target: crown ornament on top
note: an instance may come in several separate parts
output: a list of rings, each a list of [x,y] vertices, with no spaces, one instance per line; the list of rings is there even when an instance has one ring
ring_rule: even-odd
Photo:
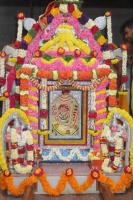
[[[83,3],[83,0],[54,0],[58,3],[66,4],[70,3],[79,4]]]

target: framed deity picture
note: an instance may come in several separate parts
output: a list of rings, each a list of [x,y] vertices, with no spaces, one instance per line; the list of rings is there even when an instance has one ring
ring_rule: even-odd
[[[87,93],[79,90],[73,90],[69,87],[63,87],[59,90],[57,90],[49,92],[48,99],[48,113],[49,111],[48,118],[48,122],[49,134],[45,136],[44,137],[44,145],[86,145],[87,139]]]

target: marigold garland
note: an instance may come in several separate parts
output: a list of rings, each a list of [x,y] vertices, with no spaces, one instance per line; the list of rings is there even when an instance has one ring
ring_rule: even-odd
[[[67,173],[63,173],[60,177],[60,178],[55,188],[52,187],[47,179],[47,178],[46,174],[42,171],[42,173],[37,175],[35,175],[35,174],[23,180],[17,188],[13,183],[13,176],[11,175],[8,177],[5,176],[1,177],[1,180],[3,180],[4,186],[4,188],[0,183],[0,189],[7,189],[12,195],[17,196],[18,196],[24,193],[24,191],[27,186],[31,186],[39,181],[41,182],[44,192],[46,192],[50,195],[57,196],[61,194],[64,190],[67,183],[71,184],[70,185],[76,193],[80,193],[85,191],[86,190],[91,187],[94,182],[95,178],[92,177],[92,173],[89,174],[84,182],[80,186],[79,184],[73,173],[72,172],[69,176]],[[110,178],[103,174],[102,172],[98,171],[99,175],[97,179],[98,182],[106,184],[110,189],[113,192],[119,192],[126,188],[129,188],[133,179],[133,178],[131,174],[125,173],[123,172],[118,182],[116,183]]]
[[[93,74],[92,71],[74,71],[74,72],[77,72],[77,80],[91,80],[93,78]],[[38,71],[36,75],[37,78],[46,78],[48,80],[54,80],[53,71],[39,70]],[[69,71],[60,71],[62,72],[54,71],[57,72],[57,79],[73,79],[74,77],[74,75],[73,71],[72,71],[68,70]],[[109,75],[111,71],[111,69],[107,68],[108,69],[103,68],[99,68],[95,70],[94,70],[97,75],[97,78],[101,78]],[[34,69],[29,68],[31,69],[26,68],[22,67],[24,68],[19,69],[17,73],[17,78],[21,78],[20,77],[21,74],[25,74],[30,76],[32,77],[33,72],[34,74]]]
[[[7,186],[8,191],[15,196],[18,196],[24,193],[24,191],[27,186],[31,186],[36,183],[37,183],[37,177],[36,177],[33,175],[23,180],[17,188],[13,183],[13,176],[5,177],[5,181]]]

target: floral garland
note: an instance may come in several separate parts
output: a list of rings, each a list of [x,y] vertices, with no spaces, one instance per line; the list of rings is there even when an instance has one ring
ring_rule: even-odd
[[[115,107],[116,107],[118,103],[116,95],[117,95],[117,83],[116,78],[117,80],[117,74],[112,71],[109,75],[108,77],[109,79],[109,84],[108,97],[107,102],[108,100],[108,107],[109,105],[108,109],[109,111]]]
[[[31,172],[34,159],[34,155],[33,150],[34,149],[33,142],[33,138],[30,131],[28,130],[22,132],[21,135],[22,133],[21,141],[19,143],[22,142],[20,143],[25,143],[26,147],[27,160],[27,164],[24,166],[22,166],[21,159],[20,160],[17,148],[19,147],[18,141],[18,136],[17,129],[15,128],[11,128],[11,157],[12,163],[16,172],[22,174],[30,173]]]
[[[45,92],[42,88],[42,90],[40,90],[40,101],[39,105],[40,109],[40,127],[39,127],[41,131],[45,131],[48,130],[48,122],[47,124],[48,118],[48,102],[47,104],[48,94],[46,90]],[[41,85],[44,86],[48,85],[47,84],[47,79],[41,79],[40,82],[41,80]]]
[[[14,108],[11,108],[7,110],[1,118],[0,121],[0,166],[3,171],[8,169],[7,164],[5,160],[4,154],[4,150],[2,149],[3,143],[2,145],[3,139],[2,135],[3,133],[3,128],[5,123],[9,117],[10,116],[11,116],[15,113],[17,113],[21,118],[27,126],[28,124],[29,126],[29,121],[25,113],[22,111],[18,109]]]
[[[0,70],[0,79],[3,78],[4,78],[5,74],[5,65],[6,57],[6,53],[4,52],[0,52],[0,67],[1,65]]]
[[[106,184],[110,189],[111,191],[115,192],[119,192],[126,188],[129,188],[133,179],[132,180],[132,175],[129,173],[122,173],[122,174],[118,182],[116,183],[110,178],[106,176],[101,172],[95,169],[91,171],[91,172],[87,177],[85,181],[80,185],[74,175],[73,169],[69,168],[65,170],[67,171],[61,175],[59,180],[55,188],[52,187],[47,179],[47,177],[42,168],[37,168],[32,176],[29,177],[23,180],[21,184],[16,188],[14,184],[13,183],[13,176],[9,174],[9,172],[4,173],[4,177],[0,177],[0,182],[2,179],[3,184],[0,189],[2,188],[6,188],[12,195],[18,196],[24,193],[24,191],[27,186],[31,186],[39,181],[41,182],[43,189],[46,192],[50,195],[57,196],[61,194],[64,190],[67,183],[71,186],[76,193],[80,193],[85,191],[86,190],[91,187],[94,182],[94,180],[98,181],[98,182]]]
[[[19,12],[17,16],[18,20],[18,28],[17,37],[16,41],[19,42],[21,42],[22,38],[23,24],[23,23],[25,16],[23,12],[20,12],[20,14]]]
[[[54,86],[50,86],[42,85],[39,83],[39,81],[32,77],[31,76],[30,80],[33,84],[34,86],[40,90],[43,90],[47,92],[51,91],[56,90],[63,84],[63,80],[62,82],[61,80],[57,82]]]
[[[93,90],[97,88],[101,83],[103,81],[105,81],[103,80],[107,78],[102,77],[102,78],[95,80],[91,83],[92,84],[82,86],[76,83],[74,82],[76,81],[69,81],[70,85],[75,89],[85,91]]]
[[[118,113],[117,112],[126,119],[130,126],[132,131],[131,131],[133,134],[133,121],[132,117],[127,113],[129,112],[126,112],[126,111],[119,108],[114,108],[109,114],[107,118],[106,122],[108,125],[114,113]],[[133,170],[133,139],[132,139],[130,151],[130,165]]]
[[[118,170],[118,169],[122,163],[122,154],[124,146],[124,140],[123,133],[125,134],[122,130],[118,130],[117,131],[116,126],[112,126],[111,131],[110,128],[107,126],[106,125],[101,136],[100,143],[101,141],[101,148],[103,157],[105,158],[102,164],[102,168],[104,172],[111,173]],[[109,157],[108,142],[114,143],[115,144],[114,147],[114,158],[110,167],[109,165],[110,161]]]
[[[108,12],[105,13],[105,15],[107,19],[107,30],[108,40],[108,44],[112,44],[112,22],[111,17],[112,13],[108,11]]]
[[[67,80],[71,79],[76,80],[81,80],[79,81],[85,80],[87,81],[92,79],[105,77],[106,76],[110,78],[113,76],[111,75],[110,77],[111,69],[109,68],[102,68],[102,66],[96,69],[97,70],[89,71],[68,71],[70,70],[64,71],[59,72],[61,71],[52,70],[54,71],[38,70],[37,69],[36,74],[33,72],[35,72],[34,67],[37,67],[34,65],[24,65],[24,67],[19,70],[18,70],[17,74],[17,78],[20,78],[20,75],[23,74],[33,77],[44,78],[48,80],[56,80],[60,79]],[[35,74],[36,75],[34,77],[33,74]]]
[[[126,119],[129,124],[131,128],[131,133],[133,133],[133,121],[132,117],[127,113],[129,112],[126,112],[126,111],[119,108],[114,108],[110,111],[112,112],[109,112],[107,119],[106,118],[105,124],[109,125],[113,116],[115,113],[119,113],[120,115]],[[133,170],[133,138],[132,138],[130,150],[130,166]]]

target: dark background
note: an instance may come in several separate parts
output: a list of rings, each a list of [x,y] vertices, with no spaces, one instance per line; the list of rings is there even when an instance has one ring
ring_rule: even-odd
[[[16,16],[17,12],[21,11],[25,11],[26,17],[33,17],[37,20],[44,10],[49,2],[51,2],[51,0],[0,0],[0,50],[1,50],[3,46],[10,43],[15,40],[16,36],[17,24]],[[119,32],[120,27],[127,18],[133,17],[133,0],[84,0],[84,2],[82,6],[85,11],[86,9],[89,14],[90,18],[95,19],[96,17],[104,15],[104,13],[108,10],[112,11],[113,16],[112,17],[113,30],[114,42],[119,45],[121,41],[121,36]]]
[[[84,0],[84,2],[83,6],[94,7],[106,7],[110,6],[112,8],[129,8],[133,7],[133,1],[131,0]],[[27,4],[33,4],[35,6],[41,6],[46,5],[52,0],[0,0],[0,6],[27,6]]]

